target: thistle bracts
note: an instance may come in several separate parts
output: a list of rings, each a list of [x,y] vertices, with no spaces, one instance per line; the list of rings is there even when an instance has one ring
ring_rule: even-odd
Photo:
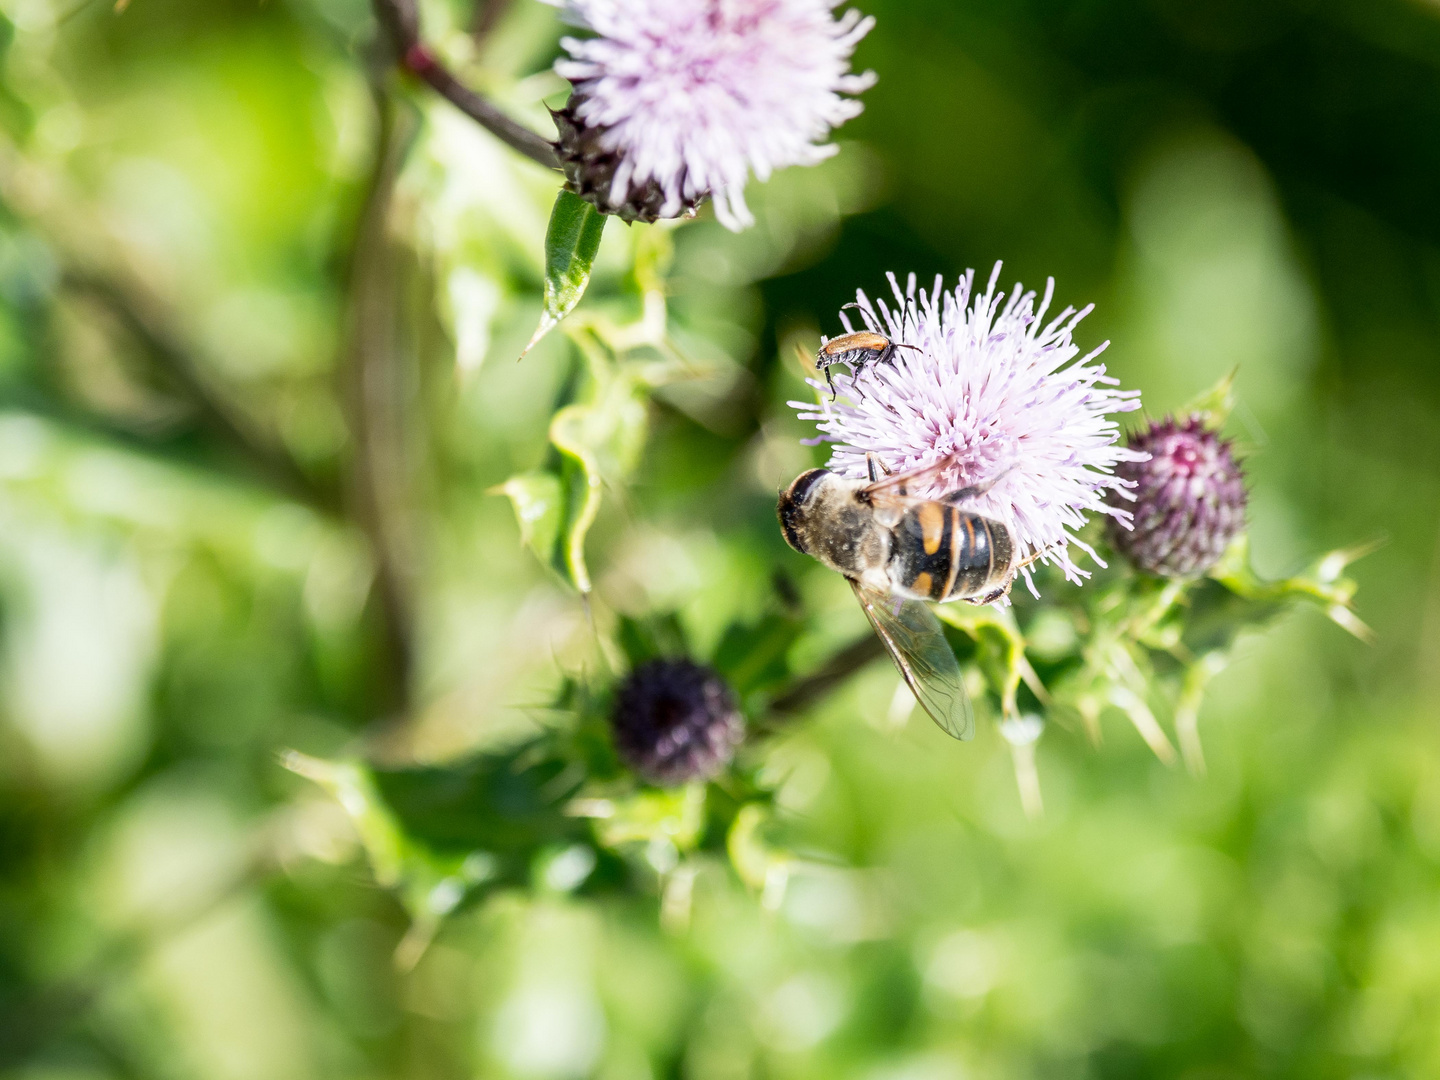
[[[624,167],[621,152],[606,147],[605,129],[588,126],[577,114],[577,107],[582,99],[577,94],[561,109],[551,113],[559,135],[554,145],[566,177],[566,188],[592,204],[603,213],[612,214],[627,222],[651,223],[666,218],[692,216],[705,197],[704,193],[681,197],[673,203],[660,184],[653,179],[621,185],[615,183],[617,174]]]

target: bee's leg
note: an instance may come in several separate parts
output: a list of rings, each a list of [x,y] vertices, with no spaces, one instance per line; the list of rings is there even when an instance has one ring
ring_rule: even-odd
[[[833,382],[833,365],[828,363],[825,367],[825,375],[828,387],[831,394],[832,402],[837,397],[837,392]]]
[[[990,604],[1004,597],[1010,592],[1011,584],[1007,582],[1004,586],[993,591],[981,597],[970,597],[964,598],[965,602],[977,606],[982,606]]]
[[[867,470],[870,481],[874,484],[881,479],[882,475],[889,476],[892,472],[874,452],[866,452],[866,458]]]

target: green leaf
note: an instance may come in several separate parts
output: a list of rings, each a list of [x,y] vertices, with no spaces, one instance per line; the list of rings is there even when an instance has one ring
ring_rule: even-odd
[[[733,821],[726,837],[727,853],[737,874],[746,885],[761,892],[763,906],[773,911],[783,898],[786,882],[793,859],[789,854],[771,844],[764,834],[772,819],[771,808],[763,804],[752,802],[742,806]]]
[[[612,849],[635,843],[649,843],[659,840],[667,841],[683,852],[692,849],[702,837],[705,821],[706,789],[704,783],[691,783],[679,788],[661,790],[644,789],[626,798],[610,801],[608,814],[595,820],[594,827],[598,843]]]
[[[372,770],[362,762],[348,760],[330,761],[288,750],[281,759],[285,768],[316,783],[336,800],[352,821],[378,885],[394,892],[413,921],[410,930],[396,951],[396,959],[402,968],[411,968],[431,941],[442,920],[454,910],[472,888],[496,877],[499,869],[496,857],[482,849],[439,854],[408,835],[379,790]]]
[[[1232,544],[1219,564],[1210,571],[1210,577],[1224,586],[1231,594],[1256,606],[1257,614],[1246,621],[1257,624],[1293,601],[1313,603],[1323,609],[1327,617],[1361,640],[1373,641],[1373,631],[1354,614],[1352,607],[1356,583],[1342,573],[1348,565],[1376,549],[1378,543],[1374,542],[1327,553],[1316,560],[1306,569],[1290,578],[1268,581],[1258,578],[1249,562],[1248,537],[1242,535]]]
[[[1234,384],[1238,369],[1234,369],[1216,384],[1187,403],[1178,410],[1176,416],[1181,419],[1198,415],[1206,428],[1216,431],[1223,427],[1236,402]]]
[[[403,876],[407,843],[399,824],[379,795],[369,769],[361,763],[350,761],[333,761],[316,758],[294,751],[287,751],[281,759],[285,768],[316,783],[340,804],[352,822],[370,864],[377,883],[386,888],[393,888],[399,885]]]
[[[584,556],[584,540],[599,510],[602,482],[598,462],[590,442],[593,408],[577,405],[561,409],[551,421],[550,440],[563,457],[561,483],[564,494],[562,526],[553,564],[582,595],[591,592],[591,582]]]
[[[669,612],[648,615],[638,619],[623,615],[618,619],[615,632],[616,641],[632,668],[657,657],[688,656],[690,651],[686,633],[676,613]]]
[[[583,545],[601,504],[603,476],[623,480],[637,465],[644,443],[646,424],[645,387],[633,371],[596,364],[593,400],[562,407],[551,419],[550,440],[561,458],[557,469],[520,474],[492,491],[509,496],[521,526],[522,539],[544,564],[584,595],[592,589]]]
[[[990,605],[976,606],[957,604],[937,605],[934,610],[940,620],[970,636],[976,642],[978,663],[990,686],[1000,699],[1004,716],[1018,715],[1017,694],[1022,679],[1042,703],[1047,703],[1050,697],[1026,657],[1026,644],[1010,609],[1000,609]]]
[[[521,359],[579,304],[589,280],[592,265],[598,251],[606,218],[589,203],[565,189],[561,189],[552,210],[545,242],[545,269],[544,306],[538,327],[522,353]]]
[[[564,487],[559,477],[547,470],[516,475],[492,490],[493,494],[503,494],[509,498],[519,524],[522,542],[546,565],[552,565],[563,521],[566,501]]]
[[[712,658],[713,665],[742,697],[757,690],[768,689],[784,681],[791,674],[787,661],[789,650],[805,628],[804,621],[789,613],[768,613],[755,623],[733,623],[726,630]]]

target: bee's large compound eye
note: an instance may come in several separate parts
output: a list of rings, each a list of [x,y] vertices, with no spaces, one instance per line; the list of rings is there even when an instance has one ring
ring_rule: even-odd
[[[798,552],[809,554],[803,541],[800,529],[806,510],[806,502],[822,478],[829,475],[829,470],[817,468],[803,473],[781,494],[777,509],[783,533],[788,544]]]

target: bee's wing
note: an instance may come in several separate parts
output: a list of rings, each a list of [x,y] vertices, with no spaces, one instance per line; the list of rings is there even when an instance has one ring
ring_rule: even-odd
[[[927,481],[941,473],[952,463],[946,458],[936,462],[900,473],[891,473],[863,488],[861,493],[871,498],[916,499],[909,493],[912,487],[924,487]]]
[[[901,599],[867,588],[852,579],[851,585],[872,626],[920,704],[942,730],[956,739],[970,740],[974,733],[973,711],[959,665],[945,638],[939,621],[924,603],[915,600]]]

